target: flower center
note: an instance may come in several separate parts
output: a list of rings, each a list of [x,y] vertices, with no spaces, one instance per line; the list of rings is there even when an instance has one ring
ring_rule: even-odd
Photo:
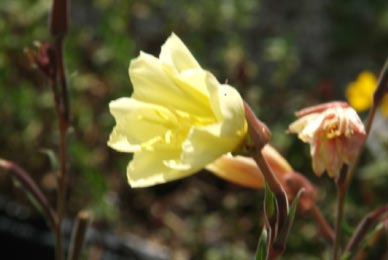
[[[341,135],[341,131],[339,126],[337,122],[330,122],[327,126],[325,130],[325,135],[327,139],[330,139],[338,137]]]

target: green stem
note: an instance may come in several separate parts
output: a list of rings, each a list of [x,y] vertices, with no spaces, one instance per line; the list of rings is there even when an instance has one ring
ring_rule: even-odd
[[[267,256],[268,259],[274,259],[278,256],[280,252],[273,249],[273,242],[275,241],[278,231],[283,229],[287,221],[289,211],[288,198],[283,187],[281,185],[279,181],[269,166],[262,153],[263,147],[267,144],[271,137],[271,133],[267,126],[257,118],[247,103],[244,102],[244,106],[245,114],[248,125],[248,134],[250,139],[246,147],[252,157],[261,171],[269,188],[275,197],[276,205],[276,219],[275,224],[269,223],[270,232],[269,237]]]
[[[283,225],[287,219],[289,210],[288,203],[288,198],[284,189],[275,175],[269,166],[267,162],[262,153],[262,149],[269,141],[271,137],[271,133],[267,126],[257,118],[247,103],[244,103],[245,116],[247,120],[248,126],[248,134],[251,139],[251,157],[253,158],[260,169],[270,189],[274,194],[277,200],[278,211],[279,217],[279,227],[282,227],[282,223]]]
[[[289,210],[288,199],[284,189],[275,175],[270,168],[267,162],[260,151],[256,156],[253,157],[255,161],[260,169],[270,189],[274,194],[276,198],[277,205],[278,223],[278,228],[281,228],[287,220]]]
[[[339,259],[340,249],[342,234],[341,230],[344,210],[344,204],[347,189],[346,184],[345,186],[347,177],[348,167],[345,165],[341,171],[339,175],[336,183],[337,189],[337,206],[336,213],[335,232],[333,250],[333,255],[332,259],[334,260],[338,260]]]

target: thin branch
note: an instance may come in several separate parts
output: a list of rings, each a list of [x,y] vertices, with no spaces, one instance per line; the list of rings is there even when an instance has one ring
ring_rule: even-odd
[[[0,158],[0,167],[1,167],[11,172],[13,175],[21,184],[36,200],[42,208],[45,214],[48,219],[51,226],[53,228],[55,227],[57,222],[57,218],[56,214],[49,203],[46,197],[35,182],[26,171],[16,164],[10,161],[5,160]]]
[[[368,115],[366,124],[365,128],[366,132],[366,135],[363,141],[362,147],[364,147],[367,139],[370,133],[375,116],[378,106],[380,105],[384,95],[388,93],[388,59],[387,59],[380,74],[379,78],[373,98],[373,103]],[[355,173],[362,151],[361,148],[354,162],[350,166],[347,173],[346,180],[344,185],[346,190],[349,185]]]
[[[60,137],[59,157],[60,165],[59,173],[57,177],[58,188],[57,203],[57,209],[58,219],[56,229],[56,260],[63,260],[63,245],[61,228],[65,210],[67,186],[67,137],[67,132],[69,125],[69,109],[68,88],[64,64],[63,45],[64,39],[68,30],[69,16],[69,8],[68,0],[53,0],[53,3],[50,15],[49,28],[53,41],[53,45],[55,54],[55,66],[56,70],[55,77],[51,79],[53,87],[59,91],[57,93],[59,97],[55,99],[55,103],[56,107]]]
[[[74,226],[70,243],[68,258],[68,260],[75,260],[79,259],[81,253],[85,238],[85,236],[90,220],[90,216],[88,212],[86,211],[80,211],[78,214],[75,226]]]
[[[345,185],[346,183],[346,174],[348,169],[348,165],[344,165],[336,181],[337,193],[337,203],[335,228],[335,232],[332,259],[335,260],[339,259],[340,251],[342,236],[342,225],[346,194],[347,190]]]

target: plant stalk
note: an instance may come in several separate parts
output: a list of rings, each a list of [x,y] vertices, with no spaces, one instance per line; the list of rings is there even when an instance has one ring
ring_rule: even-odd
[[[332,259],[334,260],[339,260],[341,242],[342,236],[342,225],[345,201],[346,194],[347,188],[345,184],[346,184],[348,166],[346,164],[341,170],[341,171],[336,181],[337,193],[337,206],[336,211],[335,232],[333,248],[333,254]]]
[[[52,36],[55,55],[55,67],[56,71],[52,80],[58,122],[58,126],[60,135],[59,140],[59,155],[60,166],[57,178],[57,213],[58,219],[55,232],[56,244],[56,260],[64,260],[64,255],[62,235],[62,224],[65,212],[66,206],[67,180],[67,133],[69,125],[69,112],[68,89],[64,64],[63,45],[64,39],[68,29],[69,14],[68,13],[68,0],[53,0],[49,25],[49,30]]]

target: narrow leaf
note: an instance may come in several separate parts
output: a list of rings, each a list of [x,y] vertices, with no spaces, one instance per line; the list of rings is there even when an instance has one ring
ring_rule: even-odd
[[[265,193],[264,208],[266,217],[269,222],[269,225],[272,221],[270,220],[276,219],[276,199],[273,193],[270,189],[266,181],[265,183]]]
[[[23,190],[27,192],[34,197],[35,201],[40,205],[49,221],[50,225],[54,228],[56,223],[56,215],[54,211],[48,201],[46,197],[35,182],[24,169],[14,163],[0,158],[0,167],[8,170],[23,188]]]
[[[265,191],[264,206],[264,210],[265,220],[268,231],[268,235],[267,248],[268,254],[270,254],[270,247],[271,249],[273,243],[277,236],[279,222],[278,221],[278,210],[276,198],[274,194],[271,190],[266,181],[265,184]]]
[[[268,244],[268,233],[265,227],[264,227],[261,234],[258,244],[256,252],[256,256],[255,259],[258,260],[264,260],[266,259]]]
[[[35,209],[42,214],[47,222],[50,223],[50,219],[48,219],[48,217],[45,211],[45,210],[34,195],[28,190],[30,189],[25,189],[21,182],[13,175],[11,175],[12,183],[13,181],[14,186],[21,190],[25,193],[28,200]]]
[[[290,207],[289,216],[289,226],[291,227],[293,223],[295,216],[298,203],[299,203],[300,197],[304,191],[304,189],[303,188],[299,190],[295,198]]]
[[[50,162],[51,168],[52,166],[53,171],[57,172],[57,171],[59,168],[58,158],[57,157],[53,150],[49,149],[41,149],[41,152],[47,156]]]
[[[298,191],[298,192],[295,198],[290,206],[290,209],[289,214],[287,220],[285,224],[279,231],[278,236],[274,244],[274,250],[278,252],[279,255],[283,252],[286,246],[287,239],[292,226],[295,218],[297,206],[299,202],[300,198],[300,197],[304,191],[304,189],[303,188]]]
[[[360,248],[360,245],[365,239],[369,234],[371,230],[377,226],[381,220],[382,216],[387,214],[388,212],[388,205],[385,205],[385,206],[378,209],[368,214],[361,220],[354,233],[352,237],[346,247],[344,251],[344,256],[348,255],[352,255],[357,252]]]

